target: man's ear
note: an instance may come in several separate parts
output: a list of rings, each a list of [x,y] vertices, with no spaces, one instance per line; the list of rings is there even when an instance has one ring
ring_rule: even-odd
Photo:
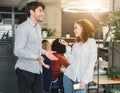
[[[34,11],[32,10],[30,10],[30,14],[33,15],[34,13]]]

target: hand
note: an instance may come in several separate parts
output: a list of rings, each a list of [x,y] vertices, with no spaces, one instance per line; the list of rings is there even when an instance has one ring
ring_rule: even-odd
[[[36,59],[39,61],[44,61],[44,58],[41,56],[40,56]]]
[[[85,83],[82,81],[80,81],[80,89],[84,89],[85,87]]]
[[[68,42],[64,41],[66,40],[60,39],[59,42],[64,45],[67,46],[68,46]]]
[[[44,58],[41,56],[36,59],[43,65],[41,66],[43,66],[48,69],[50,68],[50,66],[44,63]]]
[[[45,55],[51,60],[57,60],[59,59],[52,54],[57,52],[54,51],[46,51]]]
[[[46,64],[43,66],[48,69],[50,68],[50,66]]]
[[[39,61],[41,62],[42,66],[48,69],[50,68],[50,66],[46,64],[45,64],[43,60]]]

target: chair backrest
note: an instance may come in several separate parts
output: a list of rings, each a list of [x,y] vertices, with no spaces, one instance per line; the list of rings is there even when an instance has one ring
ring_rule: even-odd
[[[57,82],[53,83],[52,84],[51,89],[51,93],[64,93],[63,84],[63,73],[60,73],[58,77],[58,78]]]

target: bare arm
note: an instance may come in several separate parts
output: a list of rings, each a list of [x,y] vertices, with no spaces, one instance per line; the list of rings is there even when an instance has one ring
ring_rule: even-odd
[[[50,66],[44,63],[44,58],[41,56],[36,59],[42,64],[42,66],[48,69],[50,68]]]

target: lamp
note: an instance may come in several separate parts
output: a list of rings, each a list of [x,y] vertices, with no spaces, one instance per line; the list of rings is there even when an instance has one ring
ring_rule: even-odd
[[[111,11],[111,4],[110,0],[72,0],[68,1],[66,0],[66,3],[65,1],[63,2],[62,3],[62,7],[64,12],[76,12],[74,13],[83,12],[107,12]]]
[[[93,8],[82,7],[78,6],[69,6],[71,7],[67,7],[62,10],[65,12],[76,12],[74,13],[83,12],[108,12],[110,10],[106,8],[97,7]]]

